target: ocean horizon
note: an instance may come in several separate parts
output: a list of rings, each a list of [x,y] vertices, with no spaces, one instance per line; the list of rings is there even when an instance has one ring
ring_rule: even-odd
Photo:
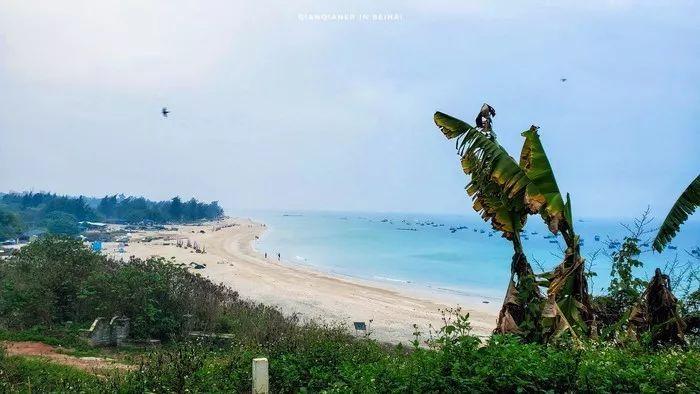
[[[252,211],[238,214],[266,224],[268,229],[256,243],[257,249],[274,257],[280,252],[282,263],[304,266],[336,276],[344,276],[389,284],[409,284],[418,289],[428,289],[468,296],[501,298],[510,276],[510,264],[513,251],[511,243],[492,230],[491,226],[473,215],[402,213],[311,211]],[[582,253],[591,269],[597,275],[589,279],[589,288],[595,294],[603,293],[608,286],[611,267],[611,251],[605,241],[621,241],[628,232],[622,224],[632,225],[633,219],[584,219],[575,222],[575,229],[583,240]],[[549,270],[561,262],[565,245],[561,237],[553,237],[539,217],[531,216],[528,220],[523,238],[525,252],[535,271]],[[635,274],[643,278],[650,278],[657,267],[662,269],[676,258],[682,263],[691,259],[689,252],[700,245],[700,221],[688,221],[671,244],[678,249],[667,249],[661,254],[651,252],[649,247],[644,247],[640,259],[645,265],[635,270]],[[650,233],[639,242],[644,243],[655,234]],[[649,228],[657,224],[657,219]]]

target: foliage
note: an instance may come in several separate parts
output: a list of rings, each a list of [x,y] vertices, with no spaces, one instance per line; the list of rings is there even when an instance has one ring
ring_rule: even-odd
[[[606,294],[595,298],[595,308],[601,324],[605,326],[613,325],[621,319],[639,299],[647,283],[645,280],[636,277],[633,273],[633,269],[644,266],[642,261],[638,259],[640,252],[639,245],[635,238],[631,237],[625,237],[619,249],[613,252],[611,256],[612,262],[612,269],[610,275],[611,279]]]
[[[680,227],[695,210],[700,204],[700,175],[698,175],[682,193],[672,207],[658,231],[653,243],[653,247],[657,252],[661,252],[670,241],[674,238]]]
[[[63,366],[40,359],[4,356],[4,351],[0,346],[0,392],[7,392],[106,392],[115,388],[115,384],[119,381],[118,377],[108,382],[92,374],[67,366]]]
[[[0,240],[4,240],[14,238],[18,236],[22,232],[23,226],[20,217],[15,213],[11,211],[5,207],[0,205]]]
[[[223,216],[223,211],[216,201],[208,204],[200,202],[193,198],[183,204],[179,196],[167,201],[161,201],[157,202],[148,200],[142,197],[128,197],[113,195],[102,197],[96,210],[108,220],[122,220],[131,223],[137,223],[143,221],[151,221],[157,223],[187,221],[191,221],[203,219],[216,219]]]
[[[98,316],[124,315],[130,318],[133,337],[166,339],[181,334],[184,329],[206,329],[214,327],[227,314],[247,308],[256,309],[255,305],[238,300],[237,293],[189,272],[182,266],[160,258],[144,260],[133,258],[124,263],[93,253],[79,241],[69,238],[51,236],[34,241],[0,265],[0,326],[15,329],[26,329],[34,326],[59,327],[69,323],[88,325]]]
[[[61,196],[50,193],[14,193],[0,194],[0,240],[18,236],[22,230],[45,229],[54,234],[77,234],[80,230],[78,222],[105,220],[117,222],[136,223],[147,221],[159,223],[218,219],[223,216],[223,210],[216,201],[209,203],[200,202],[193,198],[184,203],[177,197],[167,201],[153,201],[140,197],[126,197],[122,195],[106,196],[99,200],[81,196],[77,197]]]
[[[509,156],[506,150],[496,142],[495,135],[490,131],[491,123],[489,113],[482,111],[477,119],[485,117],[489,129],[475,128],[460,120],[440,112],[435,112],[434,121],[448,139],[456,138],[456,147],[461,159],[463,170],[471,179],[467,187],[468,194],[474,199],[474,209],[479,212],[484,220],[490,220],[494,229],[502,231],[504,236],[514,243],[514,253],[511,265],[511,279],[497,325],[497,332],[517,333],[531,341],[546,341],[566,331],[575,336],[586,336],[590,334],[593,320],[583,259],[580,255],[579,238],[574,232],[569,195],[564,203],[550,164],[538,134],[536,125],[521,133],[525,139],[519,163]],[[528,213],[540,213],[552,233],[563,235],[568,247],[563,261],[554,271],[535,276],[523,252],[519,236]],[[548,287],[546,300],[540,295],[539,286]]]
[[[239,300],[235,295],[164,260],[132,261],[122,265],[90,252],[77,241],[56,236],[35,241],[1,267],[2,290],[0,301],[5,309],[15,302],[25,303],[12,310],[4,309],[0,316],[18,316],[24,325],[11,324],[15,329],[39,322],[17,311],[35,304],[48,311],[52,328],[35,326],[23,332],[0,332],[0,340],[39,340],[52,344],[83,349],[75,329],[84,317],[133,304],[133,309],[127,311],[134,321],[150,318],[150,309],[165,322],[158,330],[174,334],[163,346],[139,351],[129,357],[136,365],[136,371],[97,377],[75,369],[38,360],[0,355],[0,391],[79,392],[249,392],[251,385],[251,359],[260,356],[269,357],[272,392],[478,392],[669,391],[692,392],[700,390],[700,353],[697,348],[652,350],[633,344],[623,348],[584,342],[572,346],[561,339],[550,344],[523,343],[522,338],[509,335],[494,335],[484,343],[472,334],[469,318],[458,310],[444,310],[443,325],[431,331],[427,338],[420,337],[415,347],[391,346],[366,338],[352,337],[343,327],[302,322],[295,316],[285,316],[272,308]],[[179,315],[194,311],[203,311],[193,319],[204,330],[226,329],[233,339],[187,339],[177,336]],[[41,271],[56,273],[40,282],[37,288],[26,293],[35,296],[22,299],[6,289],[10,283],[28,289],[28,281],[37,281]],[[137,335],[154,335],[160,331],[150,331]],[[61,293],[63,302],[51,301]],[[75,319],[76,325],[67,324],[66,319]],[[17,320],[3,320],[5,326]],[[106,298],[109,302],[94,302]]]
[[[511,275],[506,296],[497,323],[496,332],[505,333],[518,333],[527,338],[534,339],[540,331],[538,323],[539,318],[537,314],[542,298],[536,285],[532,269],[523,252],[520,233],[526,222],[528,211],[523,194],[526,189],[521,189],[517,192],[509,192],[503,185],[504,173],[515,174],[517,179],[527,181],[527,177],[518,165],[496,141],[491,129],[490,113],[486,112],[478,116],[486,119],[488,130],[475,128],[464,122],[438,111],[434,117],[435,122],[447,138],[457,138],[456,146],[461,157],[462,169],[471,178],[466,188],[468,194],[474,201],[473,207],[485,221],[491,221],[492,227],[513,243],[514,253],[511,264]]]
[[[68,235],[73,236],[79,234],[81,230],[79,226],[78,221],[74,215],[60,211],[52,211],[44,218],[44,224],[49,234],[60,235]]]

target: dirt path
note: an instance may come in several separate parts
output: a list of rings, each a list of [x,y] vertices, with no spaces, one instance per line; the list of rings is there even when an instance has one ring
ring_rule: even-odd
[[[76,357],[58,352],[58,348],[39,342],[18,342],[4,341],[0,343],[6,350],[6,354],[10,356],[20,356],[39,357],[44,358],[56,363],[74,367],[93,373],[98,374],[107,370],[133,370],[136,366],[122,364],[112,359],[95,357]]]

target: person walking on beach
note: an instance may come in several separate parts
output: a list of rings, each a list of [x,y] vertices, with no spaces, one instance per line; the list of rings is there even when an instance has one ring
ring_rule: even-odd
[[[264,258],[267,259],[267,252],[264,253]]]
[[[278,261],[282,260],[281,259],[281,255],[278,251],[277,258],[278,256]]]

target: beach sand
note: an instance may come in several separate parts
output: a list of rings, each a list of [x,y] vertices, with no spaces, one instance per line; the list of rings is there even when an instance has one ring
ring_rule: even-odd
[[[191,269],[217,283],[222,283],[237,291],[242,297],[277,307],[285,314],[299,314],[303,318],[344,324],[353,331],[352,321],[368,322],[372,339],[393,343],[412,341],[415,323],[425,340],[430,323],[435,327],[442,327],[442,309],[460,307],[463,313],[469,313],[474,334],[487,337],[495,326],[501,301],[478,296],[453,295],[435,290],[418,288],[409,284],[391,284],[332,275],[283,261],[277,262],[277,255],[265,257],[255,249],[254,242],[266,229],[265,225],[246,219],[225,219],[197,226],[177,226],[177,231],[170,230],[133,232],[124,253],[117,253],[117,243],[104,243],[103,252],[113,257],[122,258],[133,256],[144,258],[155,255],[167,258],[174,257],[177,262],[206,264],[206,269]],[[176,246],[177,238],[204,246],[206,253],[194,253],[192,248],[180,248]],[[147,242],[146,238],[156,238]]]

